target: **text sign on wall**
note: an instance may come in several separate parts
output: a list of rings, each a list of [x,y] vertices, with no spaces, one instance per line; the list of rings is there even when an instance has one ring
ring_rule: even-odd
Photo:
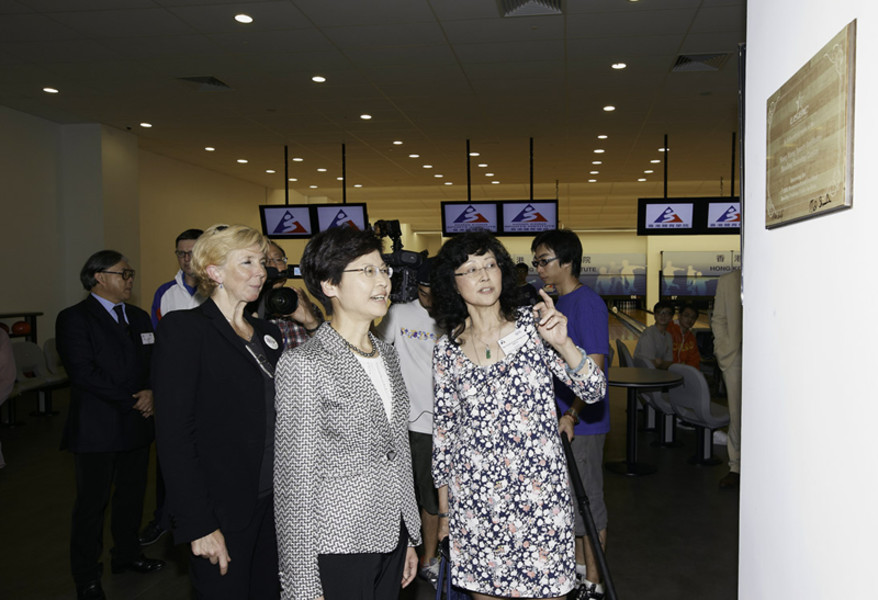
[[[852,200],[853,116],[856,21],[855,19],[818,52],[767,100],[766,228],[770,228],[851,206]]]

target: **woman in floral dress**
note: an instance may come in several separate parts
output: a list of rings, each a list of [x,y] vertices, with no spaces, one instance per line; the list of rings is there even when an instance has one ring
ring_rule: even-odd
[[[438,323],[448,332],[434,350],[434,383],[435,393],[433,475],[440,499],[440,538],[450,535],[452,584],[470,591],[476,600],[492,598],[562,598],[575,586],[573,505],[569,495],[567,470],[560,439],[552,379],[553,374],[588,403],[602,399],[607,383],[604,374],[567,335],[567,321],[544,291],[537,306],[520,307],[513,264],[505,248],[489,233],[467,233],[446,242],[438,255],[431,280]]]

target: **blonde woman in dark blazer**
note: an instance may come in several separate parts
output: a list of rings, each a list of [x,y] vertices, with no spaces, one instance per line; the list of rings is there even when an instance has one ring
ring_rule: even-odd
[[[274,368],[283,349],[280,332],[274,325],[248,315],[243,307],[257,297],[266,277],[264,265],[267,240],[259,231],[243,226],[214,225],[199,238],[193,250],[193,263],[199,278],[199,291],[209,299],[197,308],[172,312],[160,320],[153,364],[157,427],[157,446],[167,491],[166,504],[176,542],[189,544],[191,550],[189,572],[198,599],[277,599],[279,592],[273,501]]]
[[[415,578],[418,560],[413,547],[420,542],[420,525],[414,492],[407,428],[409,404],[395,349],[368,333],[372,322],[386,313],[392,272],[381,257],[381,241],[370,232],[338,227],[312,237],[300,261],[306,286],[332,316],[306,344],[285,352],[277,366],[275,500],[282,598],[293,600],[347,600],[351,598],[391,600]]]

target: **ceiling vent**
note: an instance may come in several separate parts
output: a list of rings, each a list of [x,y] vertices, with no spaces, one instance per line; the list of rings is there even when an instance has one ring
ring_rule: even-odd
[[[195,77],[182,77],[177,79],[188,82],[198,84],[198,91],[204,92],[219,91],[226,91],[234,89],[214,76],[197,76]]]
[[[731,55],[728,53],[715,53],[711,54],[699,54],[679,55],[672,69],[675,72],[706,71],[717,71],[721,69]]]
[[[543,15],[559,15],[563,14],[563,9],[562,5],[564,0],[497,0],[502,17],[534,16]]]

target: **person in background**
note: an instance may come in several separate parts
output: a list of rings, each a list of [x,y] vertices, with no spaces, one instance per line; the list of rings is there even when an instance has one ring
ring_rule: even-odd
[[[205,299],[196,293],[197,280],[192,263],[192,251],[198,237],[204,232],[200,229],[187,229],[176,238],[175,245],[175,254],[179,267],[174,279],[159,286],[155,293],[151,310],[151,316],[154,328],[158,327],[159,320],[166,314],[175,310],[191,309],[199,305]]]
[[[124,256],[113,250],[102,250],[89,257],[80,271],[80,281],[89,295],[81,302],[60,312],[56,320],[56,347],[71,382],[70,403],[61,446],[73,453],[77,496],[73,508],[70,547],[71,566],[79,600],[93,600],[105,598],[101,583],[103,526],[106,509],[112,493],[111,528],[114,546],[111,550],[111,569],[114,574],[129,571],[146,574],[161,570],[165,562],[143,556],[138,539],[147,482],[149,447],[154,437],[152,385],[150,381],[150,360],[155,339],[149,314],[128,302],[131,296],[135,273]]]
[[[323,321],[322,313],[308,297],[304,291],[295,287],[290,287],[296,294],[298,299],[295,311],[287,315],[266,315],[264,301],[257,302],[257,312],[261,318],[266,318],[280,329],[284,343],[284,349],[293,348],[307,341]],[[285,251],[277,244],[270,241],[266,259],[266,264],[269,274],[268,283],[271,289],[279,289],[285,287],[288,280],[286,276],[287,268],[287,259]],[[262,301],[268,290],[264,289],[260,297]]]
[[[673,339],[667,329],[673,317],[674,307],[669,301],[658,301],[653,308],[655,323],[644,330],[638,340],[633,356],[635,358],[641,358],[651,361],[658,369],[667,369],[673,362]]]
[[[542,290],[540,304],[520,307],[514,266],[505,248],[490,233],[480,232],[459,235],[442,245],[431,277],[437,321],[446,332],[435,348],[433,366],[435,391],[433,477],[439,488],[440,539],[450,537],[452,583],[469,591],[476,600],[501,597],[562,598],[576,586],[573,505],[569,494],[568,473],[560,436],[552,375],[556,377],[588,403],[598,402],[606,393],[606,377],[592,359],[568,337],[567,318],[554,308],[551,298]]]
[[[571,230],[551,230],[539,234],[532,242],[533,264],[542,280],[556,289],[558,296],[555,306],[567,319],[568,334],[575,344],[583,348],[598,367],[607,373],[607,357],[609,353],[608,314],[606,304],[598,294],[580,282],[577,276],[581,267],[582,247],[579,237]],[[603,453],[606,437],[610,427],[608,393],[597,402],[588,404],[578,397],[565,385],[554,379],[556,401],[560,412],[559,429],[570,438],[574,456],[588,499],[602,549],[606,547],[608,520],[608,514],[603,491]],[[603,598],[603,587],[596,557],[591,542],[587,537],[585,524],[578,510],[575,513],[576,539],[576,569],[579,586],[578,599]]]
[[[432,353],[436,343],[442,334],[432,315],[432,296],[430,286],[430,275],[433,259],[427,259],[419,268],[416,275],[418,298],[411,302],[391,305],[386,316],[375,329],[380,338],[393,345],[399,355],[400,367],[410,400],[409,419],[408,427],[416,494],[420,513],[423,537],[423,552],[420,558],[418,574],[435,586],[438,576],[439,565],[438,556],[438,498],[431,472],[433,419]]]
[[[382,241],[369,231],[337,226],[315,235],[306,246],[300,266],[308,291],[322,303],[332,321],[322,324],[308,342],[284,353],[278,366],[275,488],[278,544],[280,559],[281,597],[286,600],[348,600],[352,598],[392,600],[416,577],[418,560],[414,548],[420,541],[420,525],[412,472],[408,432],[409,401],[396,350],[369,333],[374,320],[386,316],[392,271],[381,258]]]
[[[730,418],[727,443],[729,458],[729,472],[719,481],[720,488],[738,488],[740,476],[740,442],[742,386],[742,316],[741,271],[735,270],[720,277],[718,282],[711,321],[711,326],[714,336],[714,353],[721,369],[726,387]]]
[[[701,358],[696,339],[692,329],[699,316],[699,311],[692,303],[686,303],[680,309],[678,321],[668,323],[667,330],[671,335],[673,344],[673,362],[687,364],[699,370]]]
[[[193,249],[193,268],[198,277],[199,293],[208,299],[195,309],[170,313],[160,321],[153,367],[157,413],[157,445],[167,489],[166,508],[176,542],[190,545],[189,576],[198,599],[276,599],[279,593],[272,476],[274,461],[274,370],[282,351],[280,332],[273,325],[252,316],[243,309],[258,296],[266,277],[264,265],[267,240],[259,231],[242,225],[213,225],[198,240]]]
[[[173,280],[163,284],[156,290],[151,310],[152,326],[157,329],[159,320],[166,314],[176,310],[192,309],[202,303],[204,298],[196,293],[197,280],[192,265],[192,250],[198,238],[204,231],[198,229],[187,229],[175,239],[175,255],[178,261],[179,269]],[[167,531],[168,525],[164,516],[165,489],[160,463],[156,459],[156,508],[153,514],[153,518],[140,533],[139,540],[141,546],[148,546],[158,541]]]
[[[524,263],[517,263],[515,266],[516,272],[516,276],[521,296],[521,301],[522,305],[533,305],[541,301],[539,294],[535,287],[529,283],[526,279],[529,273],[529,267]]]
[[[17,373],[10,339],[7,333],[4,329],[0,328],[0,407],[7,400],[14,386]],[[0,452],[0,469],[6,465],[1,449]]]

